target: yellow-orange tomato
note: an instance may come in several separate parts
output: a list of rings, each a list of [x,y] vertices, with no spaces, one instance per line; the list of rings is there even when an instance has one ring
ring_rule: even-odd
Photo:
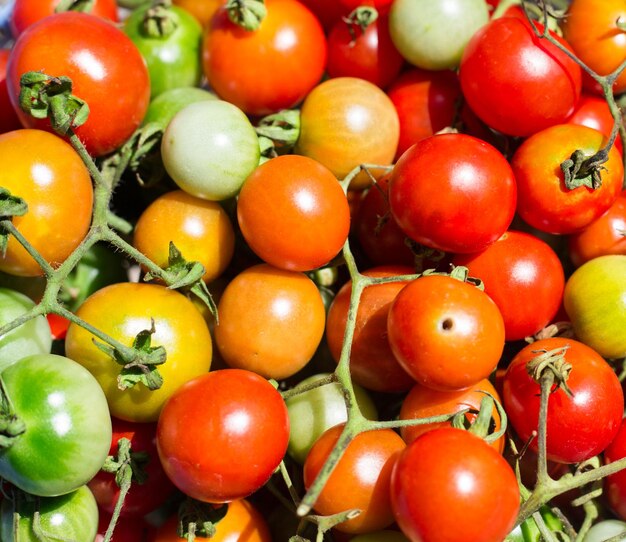
[[[0,185],[13,195],[23,198],[29,207],[26,215],[13,217],[12,223],[40,255],[54,267],[58,267],[80,243],[87,233],[91,222],[93,198],[92,182],[87,169],[78,155],[70,145],[55,135],[36,129],[20,129],[0,135],[0,162],[2,169]],[[14,237],[10,236],[5,256],[0,258],[0,270],[14,275],[25,276],[38,276],[43,274],[42,269]]]
[[[134,246],[161,267],[167,267],[170,241],[174,244],[188,262],[196,261],[202,264],[205,270],[203,280],[208,283],[220,276],[229,264],[233,255],[235,239],[232,225],[229,217],[219,203],[198,198],[179,189],[160,196],[145,209],[137,221],[134,234]]]
[[[161,408],[170,395],[184,383],[210,370],[212,356],[211,336],[205,320],[190,300],[180,293],[160,285],[141,283],[117,283],[98,290],[84,301],[77,311],[77,316],[119,342],[130,347],[139,332],[151,329],[153,321],[155,330],[151,337],[151,347],[163,346],[167,356],[165,363],[157,366],[163,380],[162,387],[152,391],[141,382],[125,390],[119,389],[117,380],[122,366],[94,344],[94,337],[90,332],[76,324],[71,324],[68,330],[65,343],[66,355],[86,367],[96,378],[104,390],[113,416],[129,421],[152,422],[158,419]]]
[[[207,26],[212,17],[221,5],[225,3],[225,0],[173,0],[173,4],[183,8],[196,17],[196,18],[203,26]]]
[[[284,379],[294,374],[306,365],[313,356],[323,335],[325,322],[325,310],[321,295],[313,282],[303,273],[281,270],[266,264],[259,264],[243,271],[230,282],[223,293],[218,306],[219,323],[215,327],[215,341],[221,355],[230,367],[250,370],[267,378]]]

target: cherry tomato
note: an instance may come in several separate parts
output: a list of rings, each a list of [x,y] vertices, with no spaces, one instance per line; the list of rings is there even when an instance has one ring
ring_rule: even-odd
[[[173,0],[173,4],[181,7],[196,17],[203,27],[206,27],[209,23],[211,19],[220,6],[224,4],[226,0]]]
[[[278,391],[262,377],[253,372],[239,369],[224,369],[201,375],[178,388],[163,408],[157,427],[157,447],[164,469],[174,484],[187,495],[206,502],[229,502],[246,497],[256,491],[266,483],[284,456],[287,449],[289,434],[289,420],[286,406]]]
[[[6,69],[10,53],[10,49],[0,49],[0,134],[21,128],[22,126],[12,105],[8,94],[6,78]]]
[[[610,137],[615,121],[611,113],[606,100],[602,97],[596,96],[589,94],[583,94],[580,99],[574,113],[567,119],[567,123],[584,125],[597,130],[602,133],[608,138]],[[622,141],[618,134],[614,144],[621,153],[623,153]]]

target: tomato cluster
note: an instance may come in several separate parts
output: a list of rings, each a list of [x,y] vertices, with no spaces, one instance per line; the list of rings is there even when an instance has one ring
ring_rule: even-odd
[[[389,0],[14,0],[9,8],[0,69],[0,539],[161,542],[201,539],[271,542],[300,538],[360,542],[487,542],[591,539],[604,529],[623,529],[626,518],[624,395],[621,381],[626,373],[626,215],[622,109],[626,92],[626,5],[621,1]],[[585,498],[584,517],[570,495],[593,482],[605,492]]]

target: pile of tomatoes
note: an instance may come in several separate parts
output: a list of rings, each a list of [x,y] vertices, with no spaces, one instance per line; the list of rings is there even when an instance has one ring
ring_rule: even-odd
[[[142,541],[327,539],[342,542],[475,542],[579,540],[593,542],[626,532],[626,471],[618,470],[626,456],[623,380],[626,370],[626,210],[621,107],[626,91],[626,4],[621,0],[524,1],[490,0],[15,0],[9,8],[0,67],[0,540]]]

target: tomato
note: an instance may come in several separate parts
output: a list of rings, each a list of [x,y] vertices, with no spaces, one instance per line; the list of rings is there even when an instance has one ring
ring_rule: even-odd
[[[12,51],[7,72],[8,89],[14,108],[18,108],[21,75],[30,71],[43,71],[52,76],[68,76],[73,82],[72,93],[88,103],[90,112],[87,122],[75,130],[91,155],[100,156],[113,152],[126,141],[140,124],[148,106],[150,91],[149,77],[145,62],[134,43],[120,30],[110,23],[91,15],[75,12],[66,12],[49,16],[34,24],[17,39]],[[19,110],[20,119],[25,126],[51,129],[49,120],[38,120]],[[82,40],[75,39],[78,34]]]
[[[392,170],[389,187],[389,200],[392,215],[402,230],[413,240],[428,247],[446,252],[459,253],[468,253],[480,251],[498,239],[507,229],[512,221],[515,211],[517,189],[514,176],[510,166],[502,154],[486,142],[465,134],[440,134],[421,140],[404,153]]]
[[[321,25],[313,13],[296,0],[266,0],[267,14],[256,30],[246,30],[230,20],[227,10],[223,7],[216,12],[206,30],[203,51],[203,69],[209,85],[221,98],[234,104],[250,115],[265,115],[296,106],[321,79],[325,68],[327,53],[326,39]]]
[[[607,75],[617,69],[622,62],[626,54],[626,43],[624,39],[623,30],[618,23],[626,18],[626,6],[622,0],[607,0],[599,3],[592,0],[573,0],[569,5],[566,15],[563,21],[563,34],[566,39],[579,59],[600,75]],[[626,90],[626,72],[622,72],[615,82],[613,92],[618,94]]]
[[[611,207],[602,215],[582,230],[569,236],[568,245],[568,253],[573,264],[577,267],[596,257],[611,254],[626,254],[626,191],[622,191]]]
[[[482,439],[464,430],[448,427],[427,432],[412,443],[400,455],[393,470],[391,482],[391,495],[394,514],[397,522],[404,534],[411,540],[427,540],[431,542],[460,542],[470,540],[474,542],[491,542],[504,539],[514,525],[519,508],[520,498],[517,481],[514,472],[504,458]]]
[[[604,479],[604,486],[606,498],[611,509],[616,513],[619,518],[624,519],[626,515],[625,497],[626,493],[626,471],[620,471],[611,475]],[[623,419],[621,423],[618,431],[614,438],[604,451],[604,463],[609,464],[626,456],[626,419]]]
[[[283,155],[272,159],[259,166],[244,182],[237,203],[237,218],[242,234],[250,248],[267,263],[283,269],[294,271],[308,271],[326,264],[341,251],[349,233],[350,211],[345,194],[337,180],[328,169],[315,160],[303,156]]]
[[[394,356],[388,340],[387,321],[392,302],[407,283],[401,281],[372,285],[365,288],[360,298],[350,356],[350,371],[354,381],[371,390],[386,392],[406,391],[413,386],[414,380]],[[351,281],[343,285],[333,300],[328,313],[326,333],[329,349],[335,361],[339,362],[346,327],[351,293]],[[372,268],[362,273],[369,277],[387,277],[412,273],[412,268],[394,266]]]
[[[113,417],[112,422],[113,434],[109,451],[109,455],[115,457],[118,453],[118,446],[120,439],[124,438],[130,440],[131,454],[138,453],[146,454],[148,462],[140,467],[147,477],[142,483],[133,479],[130,489],[125,498],[121,512],[122,516],[139,518],[154,511],[166,502],[175,493],[175,488],[165,473],[159,459],[156,444],[156,423],[127,422]],[[120,495],[120,488],[117,483],[114,474],[100,471],[88,483],[100,509],[112,515]]]
[[[217,96],[212,92],[203,88],[191,87],[180,87],[164,91],[158,96],[151,101],[143,121],[144,125],[150,122],[158,123],[163,130],[166,128],[176,113],[177,113],[187,105],[198,101],[209,100],[216,100]]]
[[[195,16],[197,20],[201,23],[203,27],[207,26],[213,16],[220,6],[224,4],[226,0],[173,0],[174,5],[179,6]]]
[[[626,323],[626,255],[608,255],[595,258],[580,266],[567,280],[564,293],[564,307],[573,325],[575,335],[578,339],[592,348],[605,358],[621,358],[626,356],[626,338],[621,331]]]
[[[612,368],[598,353],[579,341],[556,337],[540,340],[526,346],[517,353],[504,375],[502,392],[503,404],[513,428],[523,442],[531,438],[532,431],[537,431],[540,399],[540,386],[527,372],[527,363],[543,352],[568,347],[564,354],[564,360],[572,366],[566,384],[573,394],[570,398],[562,388],[555,388],[550,395],[548,406],[547,433],[547,458],[562,463],[575,463],[587,460],[603,451],[617,433],[622,418],[624,399],[620,382]],[[536,449],[536,439],[532,439],[531,446]]]
[[[347,14],[343,5],[335,0],[299,0],[311,10],[321,23],[326,32],[330,32],[335,23],[340,20],[342,16]]]
[[[53,313],[46,314],[46,319],[50,330],[50,334],[53,340],[64,340],[70,323],[70,321],[63,317]]]
[[[563,267],[557,255],[549,245],[537,237],[520,231],[509,230],[495,242],[479,253],[454,256],[453,265],[467,267],[471,276],[481,279],[484,284],[485,291],[493,300],[499,308],[504,320],[506,341],[519,340],[535,334],[551,322],[561,305],[565,280]]]
[[[626,522],[614,519],[605,519],[591,526],[582,542],[604,542],[615,536],[626,533]]]
[[[37,354],[23,358],[2,371],[2,379],[17,416],[25,423],[26,431],[16,437],[11,446],[5,449],[0,457],[0,476],[24,491],[39,496],[54,496],[63,495],[74,491],[87,482],[99,471],[108,453],[111,435],[111,420],[104,393],[93,376],[77,363],[65,357],[51,354]]]
[[[522,219],[532,226],[542,231],[555,234],[568,234],[581,230],[607,211],[621,192],[624,172],[620,153],[614,148],[610,149],[607,161],[598,169],[602,185],[594,189],[584,184],[572,189],[567,188],[561,164],[570,158],[575,150],[582,150],[587,157],[591,156],[604,146],[606,138],[596,130],[584,126],[565,124],[545,129],[526,139],[514,154],[511,163],[517,181],[518,193],[517,211]]]
[[[237,194],[246,178],[252,173],[259,163],[260,153],[258,138],[250,122],[242,111],[234,105],[221,100],[203,100],[186,106],[171,119],[164,133],[161,145],[161,153],[164,165],[168,173],[181,189],[196,197],[217,201],[225,200]]]
[[[605,135],[608,139],[611,134],[615,121],[611,113],[606,100],[602,97],[592,95],[583,93],[573,114],[567,119],[567,123],[584,125],[597,130]],[[623,153],[622,141],[618,134],[614,144],[621,153]]]
[[[231,280],[222,294],[218,306],[219,321],[215,328],[215,341],[220,354],[229,366],[253,371],[267,378],[284,379],[294,374],[305,366],[313,356],[323,336],[326,315],[321,295],[312,280],[302,273],[278,269],[266,264],[259,264],[244,270]]]
[[[500,401],[499,394],[488,379],[483,379],[469,388],[458,391],[438,391],[416,384],[411,389],[402,402],[399,418],[404,420],[409,419],[429,417],[455,413],[468,408],[472,410],[466,414],[467,421],[474,422],[477,413],[480,409],[482,400],[486,397],[485,392],[490,394],[496,401]],[[450,421],[401,427],[401,434],[404,441],[409,444],[425,433],[432,430],[450,425]],[[495,405],[492,414],[494,425],[493,432],[501,430],[501,418]],[[504,436],[491,444],[499,453],[503,453],[505,442]]]
[[[22,126],[12,105],[8,94],[6,78],[6,69],[10,53],[10,49],[0,49],[0,134],[21,128]]]
[[[339,0],[339,4],[343,7],[345,14],[349,13],[353,11],[357,8],[361,6],[367,6],[374,7],[378,13],[383,15],[387,14],[389,10],[393,0]]]
[[[286,406],[279,392],[262,377],[250,371],[238,369],[224,369],[201,375],[178,388],[166,404],[159,418],[157,430],[157,444],[159,456],[166,472],[175,485],[188,496],[206,502],[228,502],[246,497],[256,491],[266,483],[283,458],[287,449],[289,434],[289,420]]]
[[[7,498],[3,499],[0,509],[0,534],[3,540],[20,540],[20,542],[38,542],[44,539],[61,539],[81,541],[92,541],[97,534],[98,518],[98,511],[95,499],[87,487],[83,485],[73,492],[62,496],[41,498],[36,501],[29,501],[23,496],[16,496],[13,502]]]
[[[138,332],[149,330],[154,321],[155,332],[151,337],[151,347],[163,346],[166,352],[166,362],[157,368],[163,379],[162,387],[152,391],[141,382],[125,390],[118,389],[118,378],[121,368],[113,359],[94,344],[94,339],[99,342],[90,332],[76,324],[69,325],[65,343],[66,355],[83,365],[94,375],[105,391],[112,415],[128,421],[156,421],[164,402],[181,384],[209,370],[212,357],[212,343],[208,328],[201,314],[185,296],[164,286],[153,284],[122,282],[105,287],[92,294],[79,308],[76,314],[85,321],[130,348]]]
[[[419,384],[438,390],[449,391],[467,388],[488,377],[497,365],[504,348],[504,323],[500,311],[488,295],[472,284],[448,276],[438,275],[426,275],[412,281],[399,292],[390,308],[387,323],[389,345],[400,364]]]
[[[475,33],[465,49],[460,66],[460,80],[463,94],[469,105],[479,118],[492,128],[509,135],[525,137],[551,126],[562,123],[572,114],[580,96],[582,86],[580,66],[554,45],[536,36],[528,22],[515,17],[502,17],[491,21]],[[566,42],[552,34],[565,48],[569,48]]]
[[[341,523],[335,527],[338,531],[353,534],[366,533],[386,528],[393,523],[389,491],[391,472],[397,456],[405,447],[403,440],[391,428],[359,433],[352,439],[321,492],[314,506],[315,510],[322,515],[329,515],[356,508],[361,511],[358,516]],[[335,445],[343,429],[343,424],[328,429],[314,444],[305,461],[304,468],[304,482],[307,489],[312,484]]]
[[[127,518],[121,515],[116,522],[114,533],[114,538],[115,542],[153,542],[154,528],[146,522],[137,518]],[[98,534],[93,542],[103,542],[105,534],[109,526],[112,517],[99,509],[99,519]]]
[[[13,224],[46,261],[57,268],[82,241],[90,226],[92,214],[93,189],[88,170],[72,147],[57,136],[38,130],[26,129],[0,134],[0,162],[4,164],[2,184],[12,195],[22,197],[28,205],[28,211],[25,215],[12,217]],[[8,273],[24,276],[42,275],[43,271],[37,263],[15,238],[11,235],[5,255],[0,258],[0,269]]]
[[[163,14],[157,13],[151,16],[151,5],[149,4],[132,12],[125,20],[123,29],[137,47],[146,61],[150,77],[151,98],[154,98],[169,89],[199,85],[202,74],[202,69],[200,59],[200,53],[202,38],[202,27],[195,17],[183,9],[175,6],[165,9]],[[169,23],[162,23],[163,27],[174,26],[170,34],[166,29],[161,33],[157,30],[153,30],[157,35],[152,35],[145,25],[147,20],[157,21],[160,17],[166,17]]]
[[[429,0],[395,0],[391,5],[389,23],[392,40],[399,51],[410,63],[420,68],[432,70],[451,69],[458,66],[465,48],[472,35],[489,20],[489,13],[484,0],[455,0],[443,2],[433,2]]]
[[[290,431],[288,453],[298,464],[304,464],[306,457],[316,440],[329,428],[347,421],[347,410],[344,395],[339,384],[334,382],[298,394],[286,399],[290,422]],[[368,393],[357,384],[353,384],[355,394],[360,411],[367,419],[374,420],[378,418],[377,408]],[[318,373],[302,380],[297,384],[304,386],[328,376],[331,373]]]
[[[24,357],[35,354],[45,354],[50,353],[52,344],[51,330],[44,316],[39,316],[25,323],[0,337],[0,371]],[[30,310],[35,306],[34,302],[24,294],[12,289],[0,287],[0,327],[4,326]]]
[[[293,152],[315,159],[330,169],[337,178],[342,179],[356,167],[362,164],[390,165],[395,155],[399,136],[399,120],[393,104],[385,93],[375,85],[367,81],[351,77],[340,77],[327,80],[315,87],[307,96],[301,107],[300,124],[300,134]],[[349,185],[354,189],[360,189],[371,184],[371,179],[363,174]]]
[[[9,21],[12,35],[16,38],[31,25],[40,20],[55,13],[57,7],[61,0],[15,0]],[[115,0],[94,0],[88,13],[114,22],[118,21],[117,5]]]
[[[202,278],[207,283],[213,281],[222,274],[232,259],[235,242],[234,230],[228,214],[218,203],[197,198],[181,190],[176,190],[164,194],[151,203],[141,214],[135,226],[133,243],[135,247],[161,267],[168,267],[169,247],[171,241],[188,262],[197,261],[203,265],[205,271]]]

